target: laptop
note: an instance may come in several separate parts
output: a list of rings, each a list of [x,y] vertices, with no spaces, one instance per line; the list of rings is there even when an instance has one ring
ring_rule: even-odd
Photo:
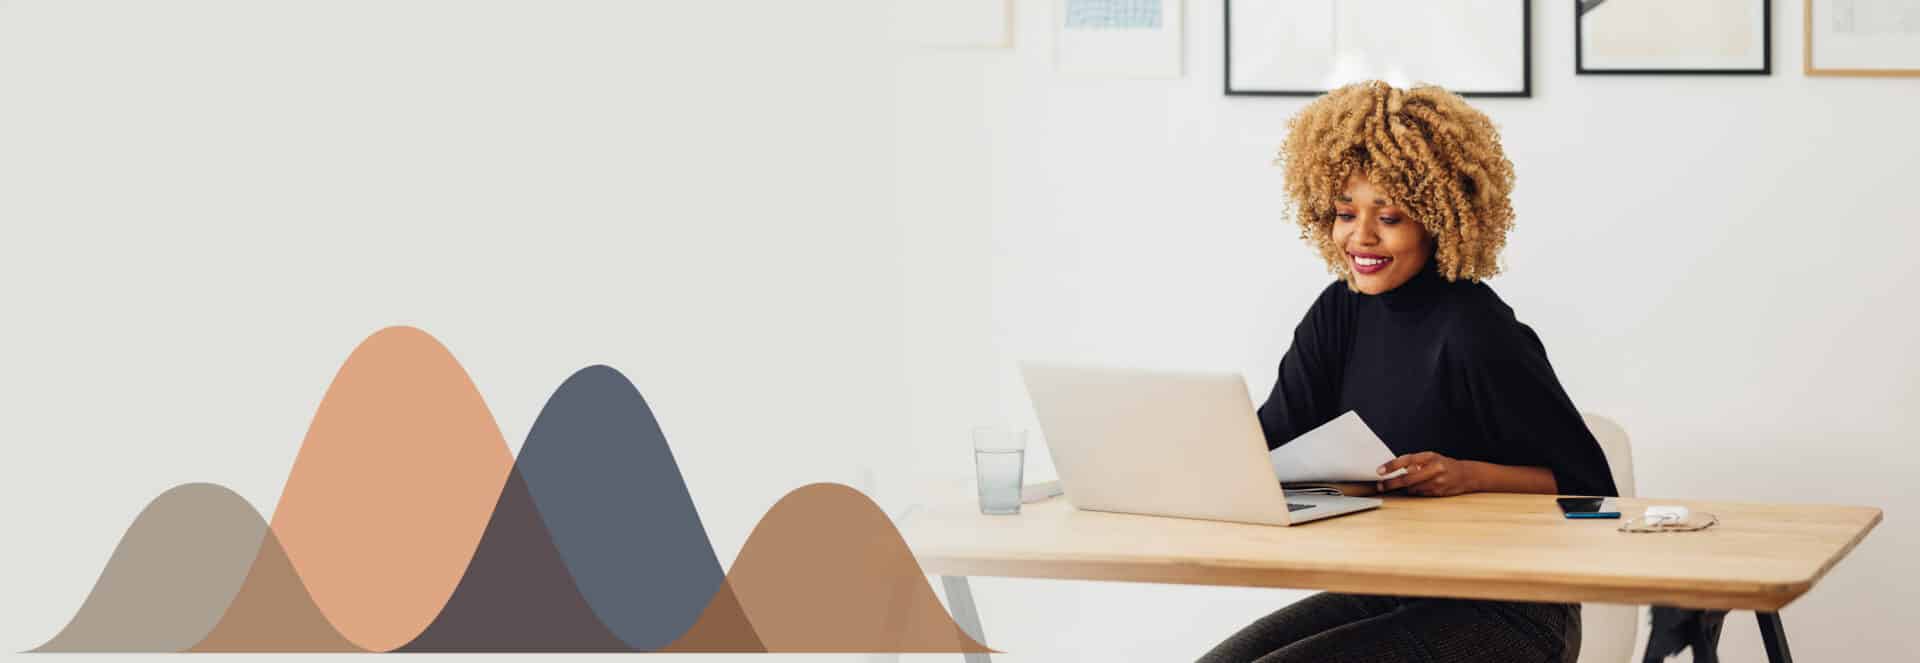
[[[1287,496],[1272,467],[1264,437],[1243,378],[1232,373],[1174,372],[1084,366],[1023,360],[1019,366],[1067,499],[1077,509],[1286,526],[1372,509],[1382,504],[1380,499],[1339,496]]]

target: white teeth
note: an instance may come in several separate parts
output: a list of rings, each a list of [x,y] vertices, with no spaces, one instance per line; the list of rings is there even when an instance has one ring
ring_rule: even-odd
[[[1357,264],[1364,266],[1373,266],[1383,264],[1388,260],[1384,258],[1378,258],[1356,257],[1355,260]]]

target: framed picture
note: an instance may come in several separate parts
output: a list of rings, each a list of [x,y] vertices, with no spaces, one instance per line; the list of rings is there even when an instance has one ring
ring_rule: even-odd
[[[1056,72],[1067,75],[1104,78],[1171,79],[1183,76],[1182,0],[1054,0],[1054,60]]]
[[[1312,96],[1351,82],[1378,78],[1399,86],[1428,82],[1467,96],[1531,97],[1530,0],[1226,0],[1225,94]]]
[[[1576,4],[1575,45],[1576,74],[1770,75],[1771,71],[1770,6],[1769,0],[1573,0]]]
[[[1804,74],[1812,76],[1920,77],[1920,0],[1805,0]]]

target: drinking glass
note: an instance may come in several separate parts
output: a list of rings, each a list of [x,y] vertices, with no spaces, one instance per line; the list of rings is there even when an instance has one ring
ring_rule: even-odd
[[[993,426],[975,427],[972,433],[980,509],[983,514],[998,515],[1019,514],[1021,505],[1024,461],[1027,434],[1025,430],[1009,429]]]

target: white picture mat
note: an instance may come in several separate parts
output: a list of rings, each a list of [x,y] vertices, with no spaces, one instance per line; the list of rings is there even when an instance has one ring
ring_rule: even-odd
[[[1118,78],[1161,79],[1180,78],[1183,74],[1182,37],[1183,0],[1162,0],[1160,27],[1156,29],[1067,29],[1066,24],[1068,13],[1067,0],[1054,0],[1055,67],[1058,72],[1070,75]]]
[[[1811,30],[1810,68],[1836,70],[1920,70],[1920,29],[1902,30],[1898,14],[1910,11],[1920,11],[1920,0],[1813,0],[1809,17]],[[1838,14],[1853,11],[1851,32],[1844,29],[1845,23]]]
[[[1765,11],[1761,0],[1609,0],[1580,18],[1582,65],[1588,69],[1643,70],[1758,70],[1766,67]]]
[[[931,46],[1003,48],[1011,45],[1011,25],[1010,0],[892,0],[891,27],[897,40],[907,43]]]
[[[1400,86],[1424,82],[1464,91],[1520,91],[1526,87],[1524,5],[1512,0],[1423,0],[1415,4],[1398,0],[1230,0],[1231,88],[1236,91],[1318,91],[1361,80],[1381,79]]]

